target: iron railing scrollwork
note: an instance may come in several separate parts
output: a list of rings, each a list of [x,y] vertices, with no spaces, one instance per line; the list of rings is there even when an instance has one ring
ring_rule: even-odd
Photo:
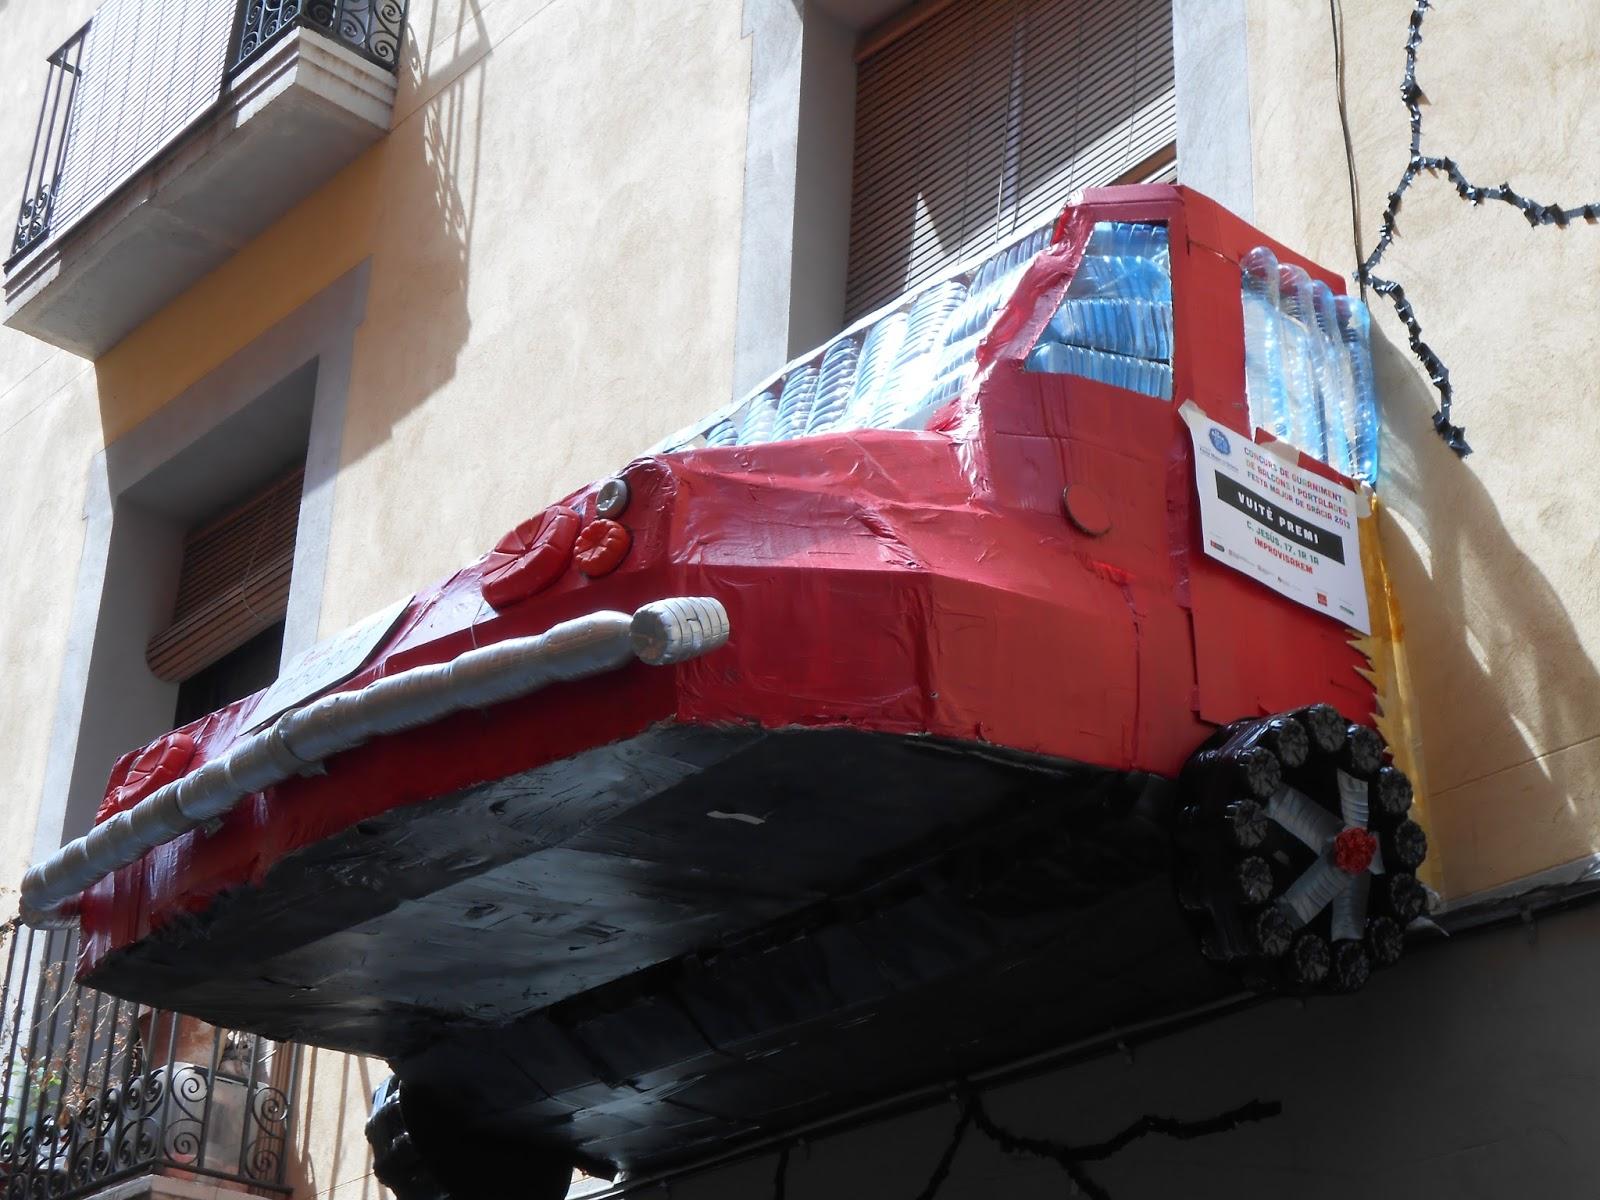
[[[56,201],[66,154],[78,81],[81,76],[83,48],[90,27],[86,25],[49,57],[46,87],[31,150],[19,215],[11,248],[11,257],[22,254],[46,236]]]
[[[392,71],[397,70],[406,12],[406,0],[242,0],[235,50],[230,59],[232,72],[244,68],[279,37],[298,25],[314,29]]]
[[[286,1172],[299,1048],[248,1034],[219,1029],[192,1018],[123,1001],[72,981],[78,939],[74,930],[8,932],[0,1014],[0,1200],[75,1200],[121,1179],[151,1173],[190,1175],[225,1181],[265,1194],[287,1194]]]

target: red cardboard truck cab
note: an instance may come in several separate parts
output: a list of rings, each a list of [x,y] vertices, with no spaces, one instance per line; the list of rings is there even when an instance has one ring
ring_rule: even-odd
[[[1339,291],[1341,282],[1187,188],[1146,186],[1088,191],[1065,212],[979,336],[964,387],[909,427],[849,429],[757,444],[718,445],[718,424],[538,513],[469,567],[410,598],[328,695],[349,695],[571,622],[687,597],[727,616],[726,644],[669,666],[638,661],[382,734],[242,799],[207,829],[184,833],[84,893],[82,977],[111,991],[227,1025],[390,1059],[402,1083],[379,1107],[383,1138],[407,1122],[423,1152],[469,1138],[480,1173],[443,1182],[457,1194],[486,1189],[534,1146],[551,1161],[638,1172],[1076,1037],[1195,1006],[1237,987],[1195,948],[1198,929],[1214,959],[1258,957],[1256,895],[1174,901],[1174,890],[1232,888],[1238,862],[1185,844],[1180,809],[1207,831],[1213,809],[1259,822],[1277,790],[1248,772],[1277,736],[1264,719],[1322,704],[1361,724],[1376,715],[1369,659],[1342,624],[1273,592],[1202,552],[1186,403],[1249,440],[1239,259],[1261,244]],[[1164,397],[1028,365],[1081,264],[1095,226],[1164,225],[1170,258],[1171,338]],[[104,817],[234,751],[276,718],[259,695],[219,711],[117,764]],[[1354,772],[1340,720],[1333,728],[1329,762]],[[1268,861],[1268,893],[1288,896],[1294,873]]]

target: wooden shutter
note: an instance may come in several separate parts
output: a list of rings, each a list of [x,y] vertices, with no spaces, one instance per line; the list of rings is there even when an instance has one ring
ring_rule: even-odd
[[[190,533],[186,538],[173,623],[151,640],[147,649],[147,664],[157,677],[176,682],[184,681],[284,618],[286,614],[304,472],[297,469],[232,511]]]
[[[239,0],[106,0],[93,16],[83,51],[82,72],[73,100],[72,122],[57,201],[52,218],[52,234],[58,235],[167,148],[219,98]]]
[[[1150,166],[1176,140],[1171,0],[954,0],[858,64],[856,133],[846,314],[851,321],[1019,229],[1039,223],[1079,188],[1115,182]]]

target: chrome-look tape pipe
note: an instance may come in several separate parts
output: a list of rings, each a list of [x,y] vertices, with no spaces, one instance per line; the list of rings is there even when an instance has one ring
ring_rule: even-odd
[[[322,761],[378,737],[430,724],[458,711],[484,708],[533,693],[553,683],[572,681],[616,670],[635,658],[651,665],[668,665],[697,657],[725,645],[729,635],[728,613],[713,597],[668,598],[641,606],[633,615],[605,610],[559,624],[540,635],[510,640],[466,652],[448,663],[422,666],[377,681],[359,691],[330,694],[284,714],[274,724],[110,818],[26,872],[21,885],[22,920],[35,927],[68,926],[76,920],[81,892],[157,847],[219,819],[244,798],[296,776],[320,771]]]

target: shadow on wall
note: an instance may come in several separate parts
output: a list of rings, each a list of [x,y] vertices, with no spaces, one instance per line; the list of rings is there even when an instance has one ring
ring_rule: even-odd
[[[386,439],[396,422],[448,384],[470,333],[467,294],[490,38],[475,0],[461,4],[454,29],[443,33],[438,27],[443,4],[430,5],[426,29],[411,28],[406,44],[406,63],[396,102],[397,123],[381,148],[383,161],[369,210],[377,230],[366,322],[358,335],[358,380],[381,380],[381,385],[354,395],[341,454],[344,464],[354,463]],[[390,360],[376,371],[360,366],[366,354]],[[426,182],[418,180],[419,163]]]
[[[1490,495],[1471,465],[1450,451],[1431,426],[1436,398],[1405,349],[1392,344],[1374,324],[1374,362],[1385,411],[1382,490],[1390,520],[1383,525],[1383,554],[1401,602],[1407,657],[1416,691],[1419,729],[1431,800],[1428,817],[1446,896],[1453,899],[1544,869],[1592,850],[1589,823],[1543,756],[1567,743],[1564,733],[1590,721],[1600,678],[1560,596],[1502,523],[1499,509],[1517,497]],[[1539,795],[1510,776],[1512,763],[1538,771]],[[1499,770],[1486,774],[1473,765],[1489,745]]]
[[[309,1200],[337,1193],[339,1200],[382,1200],[388,1195],[374,1175],[364,1130],[373,1091],[388,1069],[365,1058],[308,1047],[303,1053],[297,1086],[300,1090],[285,1179],[297,1200]]]

